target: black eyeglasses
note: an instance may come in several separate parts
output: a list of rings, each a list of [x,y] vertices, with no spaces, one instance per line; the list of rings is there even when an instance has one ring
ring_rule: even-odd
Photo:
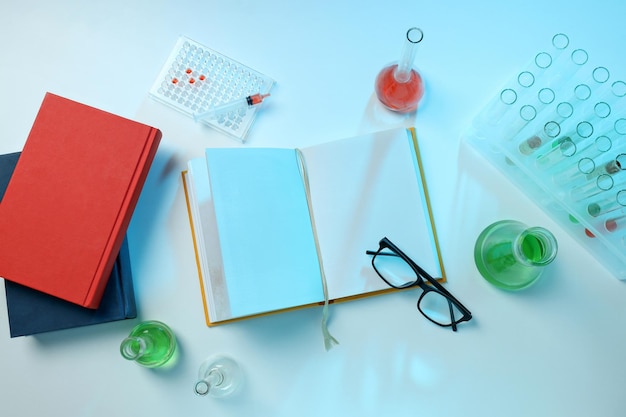
[[[401,289],[407,288],[418,285],[423,291],[417,303],[417,307],[421,314],[433,323],[443,327],[451,327],[456,332],[457,324],[464,321],[469,321],[472,317],[471,312],[463,305],[435,279],[426,272],[388,239],[385,237],[379,241],[379,249],[375,251],[367,251],[367,255],[373,255],[372,266],[381,278],[391,287]]]

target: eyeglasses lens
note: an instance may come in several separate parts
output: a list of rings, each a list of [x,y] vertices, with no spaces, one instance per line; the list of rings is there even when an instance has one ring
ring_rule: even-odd
[[[450,306],[452,306],[452,312],[454,316],[454,320],[458,321],[463,316],[462,312],[458,310],[454,303],[450,302],[445,296],[435,291],[430,291],[423,294],[419,301],[419,308],[422,313],[433,321],[441,325],[446,326],[451,325],[453,320],[450,310]]]
[[[387,253],[383,252],[376,255],[373,260],[374,267],[380,276],[386,280],[391,286],[398,288],[404,288],[415,284],[418,278],[415,272],[408,263],[404,261],[401,257],[391,253]]]

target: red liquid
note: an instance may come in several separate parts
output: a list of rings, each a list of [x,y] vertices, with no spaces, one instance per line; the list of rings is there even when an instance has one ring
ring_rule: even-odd
[[[418,102],[422,97],[424,92],[424,88],[422,79],[418,72],[411,70],[409,81],[401,83],[395,79],[394,74],[398,64],[394,64],[381,70],[376,79],[375,86],[375,90],[378,98],[389,110],[405,113],[411,112],[417,109]]]

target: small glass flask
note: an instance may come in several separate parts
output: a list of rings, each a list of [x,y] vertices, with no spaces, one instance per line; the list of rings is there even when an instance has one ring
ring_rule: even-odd
[[[176,340],[174,335],[170,328],[162,322],[156,321],[146,321],[139,324],[132,329],[128,337],[121,342],[120,349],[120,353],[125,359],[133,361],[142,366],[150,368],[159,367],[166,364],[172,357],[176,349]]]
[[[556,256],[558,247],[556,239],[551,232],[541,227],[528,227],[523,223],[512,220],[503,220],[494,223],[486,228],[479,236],[475,244],[474,255],[476,266],[483,277],[490,283],[499,288],[509,290],[519,290],[528,287],[538,279],[546,266],[552,262]]]
[[[378,98],[384,106],[393,111],[401,113],[408,113],[416,110],[419,102],[424,93],[424,85],[421,75],[413,67],[414,60],[418,46],[423,39],[423,33],[421,29],[414,27],[408,30],[406,34],[406,40],[403,47],[402,54],[399,61],[387,66],[380,71],[375,82],[375,91]]]
[[[204,361],[199,368],[198,379],[194,386],[194,392],[200,396],[224,397],[233,394],[241,385],[243,378],[243,374],[240,367],[236,361],[226,356],[213,356]]]

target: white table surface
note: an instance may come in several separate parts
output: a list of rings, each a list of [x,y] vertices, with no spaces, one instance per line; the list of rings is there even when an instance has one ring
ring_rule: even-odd
[[[4,416],[66,415],[71,416],[322,416],[625,416],[626,287],[506,179],[459,139],[466,125],[506,80],[561,31],[619,76],[626,79],[626,3],[615,1],[454,1],[441,3],[422,1],[180,1],[6,1],[0,5],[1,58],[0,75],[0,153],[20,151],[46,90],[163,129],[164,137],[129,229],[131,256],[140,318],[10,340],[4,295],[0,295],[0,414]],[[414,308],[420,290],[332,306],[330,328],[341,344],[325,353],[320,334],[320,309],[310,309],[213,328],[205,326],[180,175],[188,159],[201,155],[206,146],[241,146],[216,131],[206,129],[147,97],[148,91],[179,35],[185,35],[278,80],[272,95],[259,115],[244,146],[300,146],[398,126],[417,126],[448,278],[447,286],[475,315],[455,333],[430,324]],[[551,229],[559,241],[559,255],[537,285],[521,293],[506,293],[491,286],[480,277],[471,259],[474,241],[484,226],[506,217]],[[373,95],[373,81],[379,69],[399,56],[405,30],[419,25],[426,34],[416,60],[428,88],[417,115],[397,116],[383,110]],[[179,360],[172,369],[148,370],[120,358],[118,344],[141,318],[162,320],[171,326],[179,338]],[[219,400],[194,396],[192,389],[198,368],[206,356],[225,352],[241,362],[247,382],[237,397]]]

